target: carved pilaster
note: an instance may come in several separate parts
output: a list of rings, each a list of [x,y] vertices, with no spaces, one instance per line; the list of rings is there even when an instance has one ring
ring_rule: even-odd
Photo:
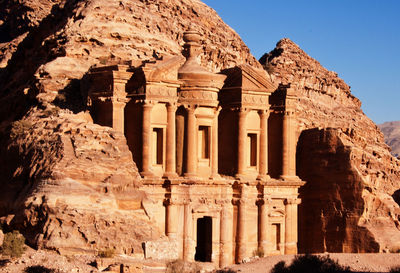
[[[268,233],[269,219],[268,214],[271,201],[269,198],[264,198],[259,204],[260,210],[260,229],[259,234],[260,234],[258,243],[258,247],[262,249],[265,254],[268,253]]]
[[[246,220],[247,211],[248,197],[248,186],[242,183],[241,188],[241,195],[239,200],[238,201],[238,214],[237,237],[237,243],[236,248],[237,258],[236,262],[241,262],[245,257],[246,259],[247,251],[247,247],[246,249],[247,241],[247,232],[246,227],[247,229]]]
[[[286,91],[285,105],[282,120],[282,173],[281,178],[284,180],[296,180],[300,179],[296,176],[296,137],[295,133],[297,128],[296,122],[295,109],[296,96],[295,95],[295,89],[285,85]]]
[[[112,125],[113,129],[120,133],[124,134],[124,110],[126,105],[129,100],[130,99],[124,98],[113,97],[111,98],[112,106]]]
[[[166,141],[167,145],[166,146],[166,164],[165,169],[164,178],[172,179],[177,177],[176,170],[176,131],[175,120],[177,105],[174,101],[174,103],[167,103],[167,120]]]
[[[188,106],[186,107],[187,113],[187,150],[186,157],[187,155],[186,162],[187,166],[186,167],[186,172],[184,175],[185,177],[194,178],[197,176],[197,145],[196,141],[197,127],[197,123],[195,113],[196,106]]]
[[[237,173],[236,177],[239,179],[243,178],[246,168],[246,134],[247,130],[246,125],[246,119],[248,111],[248,109],[244,108],[240,108],[238,112],[238,153],[237,158],[238,156],[237,169]]]
[[[150,168],[151,156],[150,152],[151,138],[151,111],[153,107],[153,103],[149,101],[144,101],[142,105],[142,160],[142,170],[141,175],[146,178],[147,177],[152,177],[153,175]]]
[[[184,207],[184,224],[183,245],[183,259],[186,261],[193,261],[194,259],[195,246],[194,246],[192,230],[193,230],[192,211],[191,205],[189,204],[185,204]]]
[[[176,203],[173,202],[173,200],[169,199],[165,201],[166,211],[166,234],[171,240],[177,239],[178,227],[178,223],[177,219],[179,219],[178,211],[178,207]]]
[[[285,254],[297,254],[297,204],[300,202],[295,198],[289,198],[285,200]]]
[[[259,170],[259,174],[258,179],[261,180],[265,181],[269,179],[270,178],[268,174],[268,123],[269,111],[267,110],[261,110],[260,112],[259,110],[260,120],[260,126],[261,130],[260,135],[260,155]]]
[[[233,208],[231,200],[227,199],[222,201],[222,207],[220,215],[220,258],[219,265],[221,268],[226,266],[232,264],[232,244],[233,222]]]
[[[218,107],[215,111],[214,115],[212,131],[212,148],[211,146],[212,153],[211,162],[212,166],[211,173],[211,179],[219,179],[220,175],[218,173],[218,117],[220,112],[222,108]]]

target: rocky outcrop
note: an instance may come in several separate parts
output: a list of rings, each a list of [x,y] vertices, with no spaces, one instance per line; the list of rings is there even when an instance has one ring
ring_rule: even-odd
[[[299,189],[304,203],[299,207],[299,249],[306,252],[353,252],[378,251],[395,247],[400,241],[399,219],[400,210],[391,195],[400,188],[400,162],[390,154],[388,146],[384,143],[383,135],[378,128],[360,109],[361,102],[351,94],[350,87],[333,72],[327,70],[309,56],[294,43],[288,39],[281,39],[273,51],[263,56],[260,60],[266,70],[270,73],[277,83],[289,83],[296,88],[299,99],[296,110],[298,118],[299,136],[297,165],[300,178],[307,181],[307,185]],[[313,240],[308,240],[312,234]]]
[[[138,188],[141,182],[130,152],[127,148],[125,137],[107,127],[103,127],[93,124],[89,114],[82,113],[78,115],[55,107],[45,110],[34,108],[22,119],[13,123],[10,132],[11,138],[9,143],[2,151],[2,165],[4,169],[2,175],[8,175],[2,179],[1,205],[2,215],[11,214],[16,215],[7,224],[22,230],[30,245],[55,249],[96,250],[106,248],[115,248],[121,253],[142,253],[142,241],[160,238],[160,231],[152,227],[151,220],[143,209],[147,199]]]
[[[385,143],[391,147],[392,151],[391,150],[392,154],[396,157],[400,157],[400,121],[392,121],[390,122],[386,122],[382,124],[379,124],[378,126],[384,135],[385,141]]]

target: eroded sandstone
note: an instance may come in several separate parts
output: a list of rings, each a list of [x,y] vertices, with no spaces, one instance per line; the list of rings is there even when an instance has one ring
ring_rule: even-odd
[[[295,86],[299,100],[297,107],[300,142],[298,146],[298,175],[309,183],[301,190],[301,195],[305,202],[300,207],[300,248],[304,251],[329,252],[342,251],[350,252],[379,251],[394,248],[400,243],[398,224],[399,218],[399,210],[391,195],[400,188],[399,181],[399,160],[392,156],[379,129],[362,111],[360,101],[351,94],[350,87],[334,73],[324,68],[289,39],[281,39],[274,50],[263,56],[260,60],[266,70],[270,72],[276,81],[285,83],[290,82]],[[312,241],[308,240],[307,234],[318,234],[318,238]],[[360,230],[364,230],[368,236],[360,236]],[[308,213],[309,210],[316,213]]]

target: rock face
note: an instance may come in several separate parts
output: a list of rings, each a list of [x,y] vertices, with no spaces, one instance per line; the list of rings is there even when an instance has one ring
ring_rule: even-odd
[[[0,230],[0,246],[2,246],[4,241],[4,235],[3,231]]]
[[[291,83],[296,88],[299,99],[297,110],[300,137],[297,147],[297,168],[299,177],[308,183],[299,190],[303,202],[299,209],[299,250],[305,252],[354,252],[377,251],[396,247],[400,241],[399,220],[400,210],[392,196],[400,187],[399,161],[393,157],[383,139],[383,135],[372,121],[364,115],[360,108],[360,101],[351,94],[350,87],[333,72],[328,71],[288,39],[281,39],[273,51],[263,56],[260,61],[272,75],[276,82]]]
[[[144,194],[139,191],[140,179],[131,154],[127,148],[125,138],[107,127],[103,127],[93,124],[89,115],[83,113],[76,115],[54,108],[43,110],[32,108],[23,119],[12,124],[9,143],[2,151],[3,177],[1,199],[2,214],[16,214],[9,224],[24,231],[24,235],[32,245],[56,249],[91,249],[114,248],[123,253],[140,253],[142,240],[150,240],[159,236],[159,231],[152,228],[151,221],[141,206],[146,202]]]
[[[90,251],[113,247],[122,254],[143,253],[142,242],[161,239],[164,231],[154,227],[152,217],[145,209],[151,202],[139,188],[141,180],[124,136],[107,127],[94,125],[87,111],[87,94],[81,94],[81,80],[92,65],[141,61],[166,55],[180,55],[183,42],[183,32],[189,28],[196,30],[205,38],[202,47],[201,63],[213,72],[237,64],[248,63],[261,68],[237,34],[220,19],[214,11],[198,0],[167,0],[159,1],[139,0],[105,1],[63,0],[59,1],[29,0],[22,3],[12,0],[1,2],[0,15],[0,101],[3,106],[0,111],[0,134],[1,152],[0,183],[2,188],[0,205],[1,221],[8,228],[19,228],[31,245],[59,250]]]
[[[386,122],[382,124],[377,125],[383,133],[385,138],[385,143],[390,146],[392,150],[392,154],[397,157],[399,157],[400,155],[400,121],[393,121],[389,122]]]

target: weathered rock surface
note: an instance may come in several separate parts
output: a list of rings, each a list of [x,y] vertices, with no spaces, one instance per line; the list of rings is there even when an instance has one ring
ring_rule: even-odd
[[[146,201],[143,193],[138,190],[140,179],[124,136],[113,131],[107,127],[102,127],[91,123],[90,115],[82,113],[74,115],[68,111],[53,107],[49,110],[31,109],[25,118],[12,124],[10,142],[2,151],[3,179],[0,205],[3,215],[12,213],[16,215],[8,224],[23,230],[28,241],[33,245],[54,249],[96,250],[106,248],[115,248],[121,253],[142,253],[142,240],[151,240],[160,236],[159,231],[152,228],[151,221],[143,209],[143,205]]]
[[[0,230],[0,246],[2,246],[4,241],[4,234],[2,230]]]
[[[316,252],[352,252],[379,251],[400,245],[400,209],[391,196],[400,188],[400,162],[390,154],[389,148],[384,142],[383,135],[378,128],[362,111],[360,101],[351,94],[350,87],[333,72],[327,70],[309,56],[294,43],[288,39],[281,39],[273,51],[263,56],[260,61],[272,75],[277,83],[290,83],[297,88],[299,99],[297,106],[297,114],[299,118],[298,175],[308,183],[300,189],[303,204],[299,208],[299,246],[301,251]]]
[[[400,157],[400,121],[393,121],[389,122],[386,122],[382,124],[377,125],[383,133],[384,135],[385,143],[391,147],[392,151],[391,150],[392,154],[396,157]]]

